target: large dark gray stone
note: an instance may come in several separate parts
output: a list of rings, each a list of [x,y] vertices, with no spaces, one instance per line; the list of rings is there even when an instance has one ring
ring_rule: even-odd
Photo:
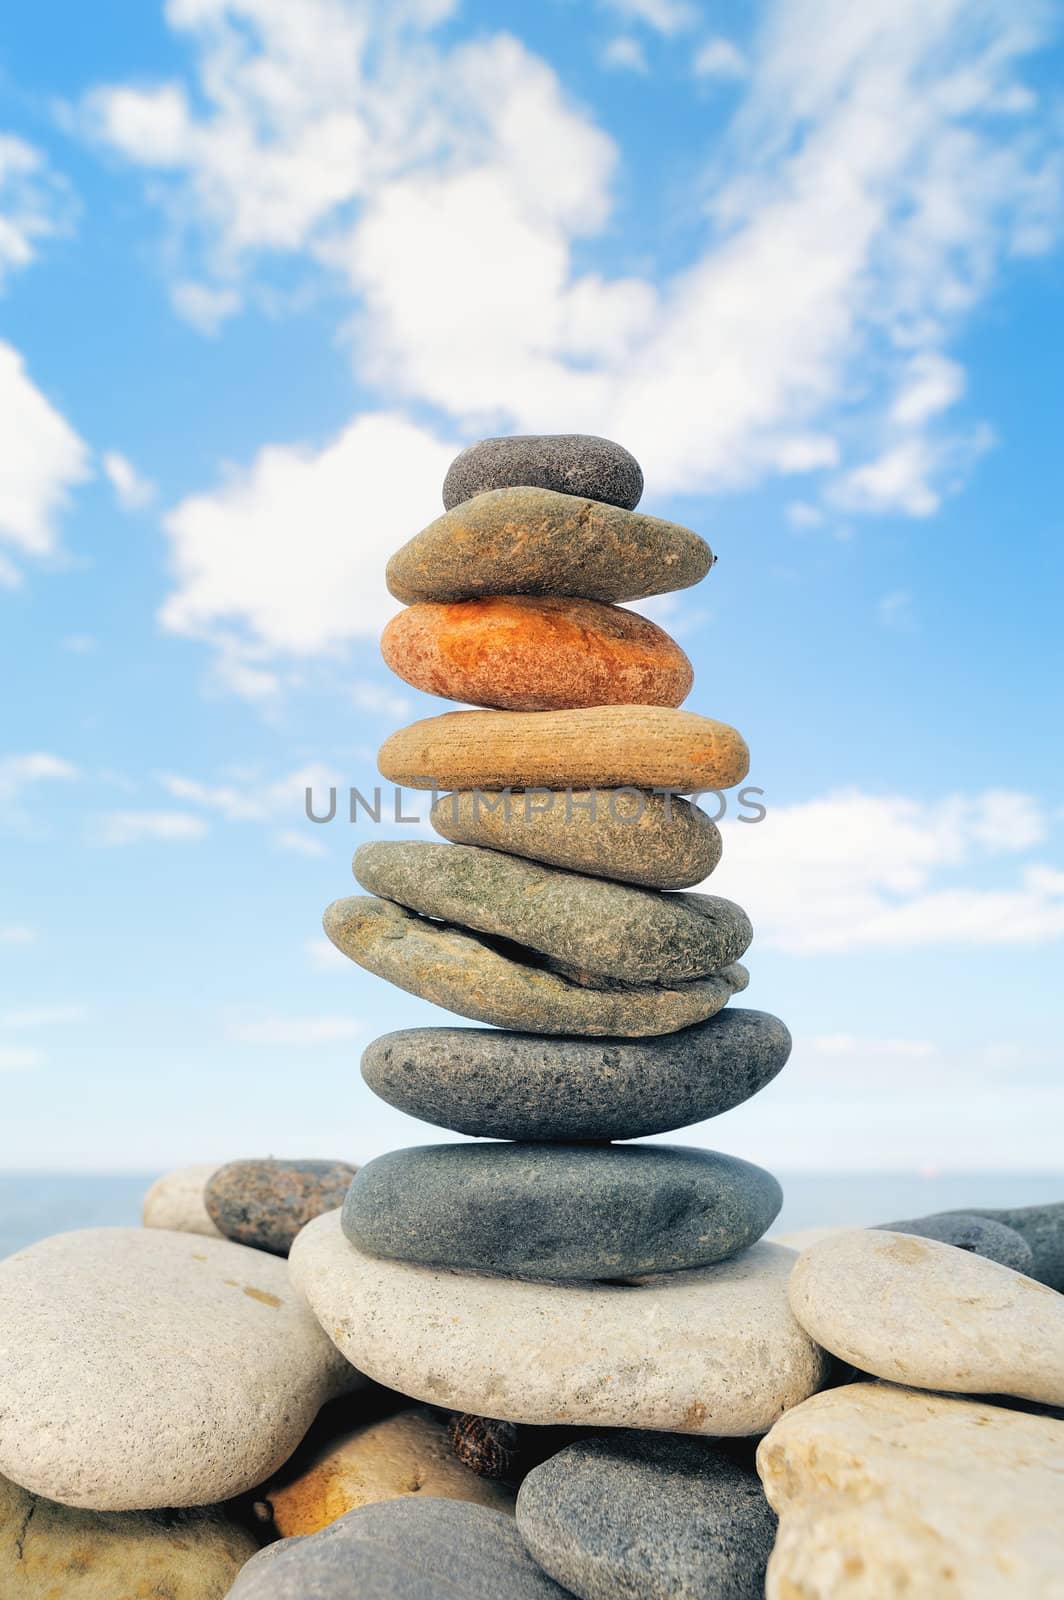
[[[466,448],[455,458],[447,472],[443,487],[443,504],[448,510],[487,490],[519,486],[538,487],[634,509],[643,492],[643,474],[636,459],[620,445],[601,437],[578,434],[520,435],[485,438]]]
[[[1032,1263],[1032,1253],[1027,1243],[1015,1230],[987,1217],[960,1212],[943,1212],[919,1218],[876,1225],[879,1229],[937,1240],[976,1254],[1020,1272],[1030,1274]]]
[[[754,1470],[741,1451],[712,1442],[666,1434],[623,1434],[575,1442],[536,1468],[524,1480],[517,1500],[518,1531],[541,1566],[581,1600],[760,1600],[777,1524]]]
[[[1060,1292],[1064,1292],[1064,1201],[1024,1207],[990,1209],[968,1207],[968,1214],[994,1220],[1014,1230],[1026,1241],[1032,1252],[1030,1275]]]
[[[378,1096],[411,1116],[464,1134],[495,1139],[573,1141],[627,1139],[677,1129],[723,1113],[753,1096],[775,1077],[787,1061],[791,1046],[790,1033],[778,1018],[756,1010],[729,1007],[707,1021],[665,1036],[645,1039],[557,1037],[492,1029],[449,1027],[400,1030],[375,1039],[362,1054],[362,1077]]]
[[[366,1505],[339,1518],[319,1533],[267,1546],[244,1567],[226,1600],[565,1600],[565,1593],[532,1561],[511,1518],[498,1511],[452,1500],[403,1498]]]
[[[415,1147],[388,1153],[363,1166],[347,1195],[342,1214],[343,1233],[361,1250],[380,1256],[421,1264],[537,1279],[586,1281],[629,1278],[702,1267],[718,1262],[760,1239],[781,1209],[782,1193],[774,1176],[756,1166],[717,1152],[661,1145],[608,1145],[491,1143]]]
[[[355,853],[353,871],[362,888],[429,917],[508,940],[543,955],[551,967],[595,988],[607,983],[672,985],[706,977],[739,959],[751,943],[752,927],[744,910],[729,899],[694,893],[668,893],[590,877],[479,847],[421,841],[380,841],[363,844]]]

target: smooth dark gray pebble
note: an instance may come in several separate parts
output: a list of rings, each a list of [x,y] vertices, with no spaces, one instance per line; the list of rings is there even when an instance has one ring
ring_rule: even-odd
[[[643,474],[636,459],[620,445],[598,436],[564,435],[518,435],[486,438],[464,449],[450,466],[443,485],[443,504],[448,510],[487,490],[520,486],[541,487],[634,510],[643,492]]]
[[[482,1506],[442,1499],[405,1497],[363,1506],[339,1518],[317,1534],[267,1546],[243,1568],[226,1600],[565,1600],[565,1593],[532,1561],[510,1517]]]
[[[573,1444],[537,1467],[524,1480],[517,1501],[517,1527],[538,1563],[580,1600],[760,1600],[777,1523],[754,1470],[720,1443],[666,1434],[618,1434]]]
[[[1024,1239],[1013,1229],[986,1217],[960,1212],[944,1212],[919,1218],[876,1225],[881,1229],[940,1241],[981,1256],[1019,1272],[1029,1274],[1032,1264],[1032,1252]]]
[[[994,1220],[1018,1232],[1031,1248],[1032,1262],[1029,1275],[1060,1292],[1064,1292],[1064,1201],[1023,1207],[988,1209],[971,1207],[968,1214]]]
[[[364,1165],[348,1193],[342,1213],[343,1232],[357,1247],[371,1254],[422,1264],[536,1279],[590,1281],[628,1278],[708,1266],[761,1239],[780,1210],[783,1192],[769,1172],[727,1154],[675,1146],[498,1143],[420,1146],[389,1152]]]
[[[399,1030],[375,1039],[362,1054],[361,1073],[374,1094],[413,1117],[460,1133],[495,1139],[573,1141],[629,1139],[683,1127],[726,1112],[760,1091],[782,1070],[791,1050],[791,1036],[779,1018],[756,1010],[730,1007],[706,1021],[667,1035],[641,1039],[560,1037],[495,1029],[450,1027]]]

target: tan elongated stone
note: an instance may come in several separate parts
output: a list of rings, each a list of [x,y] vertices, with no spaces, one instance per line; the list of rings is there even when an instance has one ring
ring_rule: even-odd
[[[429,921],[391,902],[364,895],[336,900],[326,910],[323,921],[326,934],[337,948],[359,965],[411,993],[474,1020],[500,1027],[539,1033],[634,1037],[670,1033],[714,1014],[748,983],[747,971],[738,962],[709,977],[667,987],[596,988],[504,953],[485,937]]]
[[[797,1318],[814,1339],[840,1359],[890,1382],[949,1392],[1009,1394],[1051,1405],[1064,1405],[1064,1296],[1031,1278],[998,1263],[935,1240],[875,1229],[839,1233],[815,1243],[799,1256],[790,1285],[791,1304]]]
[[[602,502],[537,487],[510,487],[483,492],[442,515],[402,547],[388,562],[386,577],[389,591],[403,603],[458,601],[485,595],[565,595],[607,602],[628,601],[690,587],[706,576],[715,558],[704,540],[686,527]]]
[[[458,711],[419,721],[389,736],[378,753],[378,767],[387,780],[416,789],[566,789],[659,788],[683,793],[727,789],[741,782],[749,770],[749,751],[740,734],[730,726],[689,711],[651,706],[624,705],[542,712]]]
[[[571,597],[507,596],[445,604],[421,603],[400,612],[385,628],[380,645],[385,662],[399,677],[425,692],[475,706],[527,711],[621,704],[679,706],[691,688],[694,672],[684,652],[659,626],[626,609]]]
[[[606,790],[565,793],[531,791],[490,795],[474,791],[456,792],[440,797],[429,816],[435,830],[451,842],[481,846],[587,874],[665,890],[686,889],[701,883],[718,865],[722,851],[721,831],[706,813],[678,795],[659,796],[642,790]]]
[[[165,1174],[154,1183],[145,1195],[142,1211],[142,1220],[145,1227],[185,1232],[215,1238],[222,1237],[206,1209],[205,1188],[208,1181],[218,1169],[217,1163],[186,1166]]]
[[[853,1384],[820,1393],[785,1413],[759,1445],[757,1463],[766,1494],[781,1521],[767,1576],[766,1600],[1027,1600],[1060,1600],[1064,1595],[1064,1423],[995,1406],[885,1385]]]
[[[430,1403],[516,1422],[650,1429],[721,1436],[758,1433],[819,1387],[825,1376],[824,1355],[796,1324],[787,1304],[786,1285],[793,1253],[762,1242],[713,1267],[611,1284],[558,1284],[443,1270],[369,1256],[345,1239],[337,1212],[311,1222],[294,1244],[289,1270],[341,1351],[381,1382]]]

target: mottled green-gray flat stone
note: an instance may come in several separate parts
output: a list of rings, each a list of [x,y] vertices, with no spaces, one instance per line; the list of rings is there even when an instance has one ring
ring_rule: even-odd
[[[363,1166],[348,1192],[341,1219],[345,1236],[364,1252],[414,1263],[537,1279],[586,1281],[637,1277],[709,1266],[758,1241],[779,1212],[783,1194],[771,1174],[746,1162],[716,1152],[663,1145],[597,1145],[490,1142],[417,1147],[388,1153]]]
[[[496,1139],[580,1141],[627,1139],[677,1129],[723,1113],[759,1092],[783,1068],[792,1046],[789,1032],[779,1019],[760,1011],[730,1006],[707,1021],[664,1036],[646,1039],[557,1037],[480,1028],[420,1028],[391,1032],[373,1041],[362,1054],[362,1076],[377,1096],[415,1118],[465,1134]]]
[[[687,588],[704,578],[715,559],[702,537],[683,526],[588,498],[536,487],[510,487],[486,491],[446,512],[404,545],[389,561],[386,575],[389,591],[405,604],[427,601],[453,601],[495,594],[569,595],[607,602],[626,601]]]
[[[635,789],[586,791],[514,790],[488,794],[482,791],[455,791],[438,799],[429,818],[436,832],[454,843],[483,846],[585,874],[666,890],[686,889],[702,883],[720,862],[722,837],[715,823],[697,806],[678,795],[658,795]]]
[[[439,1006],[496,1027],[551,1034],[616,1035],[632,1037],[670,1033],[714,1015],[749,982],[745,969],[737,962],[711,976],[668,987],[594,988],[535,963],[535,953],[503,941],[430,921],[390,901],[360,895],[333,902],[323,915],[324,930],[336,947],[362,967]]]
[[[418,841],[382,841],[363,844],[354,855],[354,875],[363,888],[426,916],[508,940],[539,952],[553,966],[580,981],[667,985],[705,977],[735,962],[749,946],[753,930],[743,909],[727,899],[694,893],[668,894],[568,872],[483,848]]]

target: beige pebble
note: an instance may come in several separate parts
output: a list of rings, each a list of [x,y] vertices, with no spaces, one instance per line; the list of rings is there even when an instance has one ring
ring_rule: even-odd
[[[205,1202],[205,1185],[218,1169],[217,1163],[184,1166],[165,1174],[156,1181],[146,1193],[143,1204],[142,1217],[144,1227],[176,1231],[216,1238],[223,1237],[207,1212]]]
[[[1061,1600],[1064,1595],[1064,1423],[995,1406],[885,1385],[853,1384],[818,1394],[784,1414],[759,1446],[757,1461],[766,1494],[781,1521],[765,1584],[767,1600]]]
[[[289,1270],[341,1351],[378,1381],[432,1404],[516,1422],[652,1429],[719,1436],[756,1434],[818,1388],[826,1372],[822,1353],[797,1325],[787,1304],[786,1286],[794,1254],[762,1242],[715,1266],[616,1284],[557,1284],[442,1270],[369,1256],[346,1240],[336,1212],[310,1223],[293,1245]]]
[[[798,1258],[789,1293],[794,1313],[807,1332],[833,1354],[861,1370],[891,1382],[951,1392],[1008,1394],[1057,1406],[1064,1404],[1064,1296],[1013,1269],[941,1242],[884,1230],[845,1231],[811,1246]]]

